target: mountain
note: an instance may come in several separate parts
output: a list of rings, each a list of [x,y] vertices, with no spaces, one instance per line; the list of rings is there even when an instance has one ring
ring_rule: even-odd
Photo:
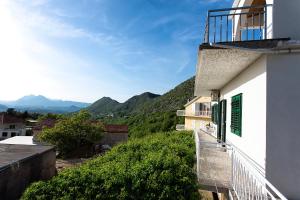
[[[193,77],[189,79],[176,86],[175,88],[169,91],[153,101],[145,104],[143,110],[144,113],[165,112],[168,111],[174,111],[180,109],[182,109],[185,104],[187,103],[188,99],[192,99],[194,96],[194,87],[195,77]]]
[[[90,105],[91,104],[80,102],[72,101],[56,100],[47,98],[41,95],[28,95],[14,101],[0,101],[0,103],[1,103],[7,107],[11,107],[17,109],[15,110],[24,111],[35,112],[46,113],[48,112],[59,113],[74,112],[86,107]]]
[[[125,102],[124,103],[120,103],[108,97],[104,97],[97,101],[86,109],[94,115],[102,115],[113,114],[119,116],[129,115],[136,114],[149,114],[159,112],[174,111],[182,108],[189,98],[190,99],[194,97],[194,84],[195,78],[193,77],[175,87],[175,88],[164,94],[162,96],[148,92],[138,95],[132,97]]]
[[[87,106],[87,110],[91,112],[92,114],[97,115],[105,115],[110,114],[121,104],[118,101],[114,100],[109,97],[104,97],[91,104],[88,108]]]
[[[150,93],[151,92],[146,92],[139,95],[134,96],[129,99],[123,103],[120,103],[115,100],[114,100],[109,97],[104,97],[100,99],[88,107],[87,110],[91,112],[92,114],[97,115],[107,115],[111,114],[122,115],[122,116],[127,115],[134,113],[139,112],[142,110],[144,104],[160,96],[161,95]]]
[[[36,96],[34,95],[27,95],[29,96],[25,96],[11,103],[13,105],[17,107],[68,107],[72,106],[81,107],[86,107],[90,104],[79,102],[71,101],[55,100],[47,98],[41,95]]]

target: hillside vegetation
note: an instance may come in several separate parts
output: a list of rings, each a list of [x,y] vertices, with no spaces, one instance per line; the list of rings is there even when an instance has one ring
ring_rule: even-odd
[[[24,192],[22,200],[67,199],[85,199],[89,200],[102,199],[108,200],[123,199],[143,199],[147,200],[168,199],[199,199],[199,195],[197,192],[197,182],[195,174],[193,170],[195,149],[192,133],[188,132],[171,132],[167,133],[159,133],[139,139],[133,139],[126,143],[113,148],[111,151],[104,155],[88,162],[82,166],[65,170],[50,180],[48,181],[41,181],[33,184]]]
[[[88,110],[95,114],[95,110],[101,109],[107,112],[109,109],[111,113],[115,114],[113,116],[99,115],[93,115],[105,123],[125,124],[129,126],[129,131],[130,137],[139,137],[161,131],[170,131],[175,130],[176,124],[180,124],[184,123],[184,117],[176,117],[176,110],[185,108],[183,106],[187,101],[189,99],[193,98],[194,88],[194,77],[193,77],[180,84],[173,89],[161,96],[153,95],[150,93],[145,93],[142,95],[135,96],[130,99],[122,104],[122,112],[118,103],[115,108],[107,109],[113,104],[109,103],[114,101],[110,99],[107,103],[108,107],[102,109],[99,105],[97,108],[97,102],[90,106]]]

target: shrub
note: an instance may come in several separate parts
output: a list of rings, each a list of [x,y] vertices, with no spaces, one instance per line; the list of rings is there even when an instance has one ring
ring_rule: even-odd
[[[60,119],[53,128],[48,128],[44,129],[38,136],[38,140],[55,145],[61,156],[65,157],[64,156],[80,147],[84,145],[88,145],[98,141],[102,138],[103,129],[101,124],[97,124],[93,123],[90,119],[91,117],[89,113],[85,111],[82,111],[72,116]]]
[[[198,199],[197,186],[197,182],[193,168],[195,149],[191,132],[170,132],[168,133],[158,133],[143,138],[130,140],[128,143],[119,145],[103,156],[92,160],[78,167],[65,170],[49,181],[38,182],[31,185],[25,192],[22,198],[23,200],[48,199]]]

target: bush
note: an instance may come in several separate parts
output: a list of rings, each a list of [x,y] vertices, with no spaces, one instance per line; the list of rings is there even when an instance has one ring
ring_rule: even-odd
[[[25,192],[22,198],[23,200],[48,199],[198,199],[197,186],[197,182],[193,168],[195,149],[191,132],[170,132],[168,133],[158,133],[143,138],[130,140],[128,143],[117,146],[105,155],[97,158],[86,163],[79,167],[65,170],[49,181],[33,183]]]
[[[103,128],[101,124],[92,123],[90,119],[91,117],[89,113],[85,111],[80,112],[70,117],[62,118],[56,124],[53,128],[48,128],[44,129],[38,136],[38,140],[55,145],[61,156],[65,156],[80,147],[86,145],[92,144],[95,142],[99,141],[102,137]]]

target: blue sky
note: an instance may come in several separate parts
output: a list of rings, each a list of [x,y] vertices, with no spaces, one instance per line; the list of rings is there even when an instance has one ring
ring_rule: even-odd
[[[104,96],[109,96],[121,102],[136,94],[148,91],[159,94],[163,94],[178,84],[194,75],[197,56],[197,49],[203,38],[204,24],[207,10],[231,6],[232,0],[76,0],[0,0],[0,23],[2,27],[0,33],[0,52],[4,59],[0,59],[1,72],[5,74],[3,82],[8,84],[0,95],[0,100],[12,100],[28,94],[39,94],[56,99],[65,99],[92,102]]]

